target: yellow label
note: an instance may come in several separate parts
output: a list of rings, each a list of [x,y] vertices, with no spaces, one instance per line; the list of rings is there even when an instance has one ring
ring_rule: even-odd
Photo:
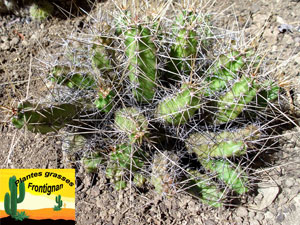
[[[74,221],[75,225],[75,169],[0,169],[0,222],[6,219],[11,219],[18,220],[24,216],[23,220],[40,220],[51,219],[55,220],[60,219]]]

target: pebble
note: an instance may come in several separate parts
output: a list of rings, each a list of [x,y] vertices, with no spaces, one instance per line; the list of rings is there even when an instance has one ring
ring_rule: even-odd
[[[9,42],[5,42],[0,45],[0,49],[4,50],[8,50],[10,47]]]
[[[288,188],[293,186],[294,184],[294,179],[292,178],[287,178],[287,180],[285,182],[286,187],[288,187]]]
[[[216,225],[217,223],[215,221],[208,219],[206,220],[205,221],[205,225]]]
[[[27,46],[30,44],[25,40],[23,40],[22,43],[22,45],[26,47]]]
[[[2,36],[1,38],[2,42],[8,42],[8,37],[6,36]]]
[[[283,40],[282,38],[282,42],[288,45],[295,43],[294,42],[293,38],[289,35],[284,35]]]
[[[245,217],[249,214],[248,213],[247,209],[243,207],[239,207],[236,211],[236,215],[240,217]]]
[[[260,222],[259,221],[254,219],[250,219],[249,222],[251,225],[260,225]]]
[[[282,221],[286,218],[285,217],[283,213],[281,211],[277,217],[276,216],[276,221],[279,223],[284,222]]]
[[[274,218],[274,215],[269,211],[265,213],[265,218],[270,220]]]
[[[103,203],[101,199],[100,198],[99,196],[97,199],[96,197],[96,205],[98,208],[102,208],[103,207]]]
[[[254,211],[250,211],[248,216],[250,217],[248,218],[254,218],[256,214]]]
[[[92,190],[91,193],[91,195],[96,197],[97,196],[100,194],[100,189],[99,188],[95,186]]]
[[[13,46],[18,44],[19,42],[19,38],[15,37],[10,41],[10,45]]]

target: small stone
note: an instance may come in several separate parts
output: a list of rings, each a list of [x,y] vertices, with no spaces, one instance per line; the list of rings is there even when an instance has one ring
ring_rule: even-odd
[[[283,40],[282,38],[282,42],[288,45],[290,45],[294,43],[294,40],[292,36],[288,35],[284,35]]]
[[[10,41],[10,45],[13,46],[18,44],[19,42],[19,38],[15,37]]]
[[[274,218],[274,215],[269,211],[265,213],[265,218],[270,220]]]
[[[111,208],[109,211],[110,216],[111,215],[114,215],[115,211],[115,209]]]
[[[8,42],[8,40],[9,40],[7,36],[2,36],[1,39],[3,42]]]
[[[238,207],[236,211],[236,215],[240,217],[246,217],[248,214],[248,212],[246,208],[242,207]]]
[[[277,217],[276,216],[276,221],[279,223],[284,222],[282,221],[286,218],[285,217],[283,213],[281,211]]]
[[[205,220],[205,223],[203,224],[208,225],[214,225],[218,224],[214,221],[210,219]]]
[[[99,196],[97,199],[96,197],[96,205],[98,208],[102,208],[103,207],[103,203],[101,199],[100,198]]]
[[[179,211],[178,211],[176,215],[178,219],[180,219],[182,215]]]
[[[91,192],[91,195],[96,197],[97,196],[100,194],[100,189],[98,187],[94,187]]]
[[[102,210],[101,212],[100,210],[100,216],[102,219],[106,219],[108,215],[106,210]]]
[[[256,214],[254,211],[250,211],[248,216],[250,217],[248,218],[254,218]]]
[[[282,17],[278,16],[276,18],[276,22],[280,24],[285,24],[286,23],[284,19]]]
[[[292,32],[293,27],[291,25],[287,24],[280,24],[282,25],[278,26],[278,29],[280,33],[291,32]]]
[[[250,219],[249,222],[251,225],[260,225],[260,222],[259,221],[254,219]]]
[[[257,221],[262,221],[265,217],[263,213],[258,212],[255,217],[255,219],[259,220]]]
[[[291,203],[289,207],[290,207],[290,211],[292,212],[296,210],[296,208],[295,204]]]
[[[300,66],[300,54],[299,56],[295,58],[295,60]]]
[[[285,182],[286,187],[290,188],[291,187],[294,185],[294,179],[292,178],[287,178],[287,180]]]
[[[10,47],[9,42],[4,42],[6,43],[2,43],[0,46],[0,49],[4,50],[8,50]]]
[[[22,45],[26,47],[30,45],[29,44],[26,40],[23,40],[21,43]]]

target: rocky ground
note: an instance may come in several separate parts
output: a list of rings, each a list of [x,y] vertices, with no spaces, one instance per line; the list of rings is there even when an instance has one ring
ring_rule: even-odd
[[[285,88],[289,88],[293,96],[295,116],[292,120],[294,125],[278,137],[278,144],[270,155],[271,159],[269,167],[257,171],[260,180],[256,189],[248,196],[242,199],[239,207],[228,207],[224,209],[210,209],[184,193],[180,193],[173,197],[167,198],[158,197],[153,190],[142,192],[129,187],[121,191],[115,191],[108,185],[103,173],[96,174],[87,174],[81,166],[77,167],[76,208],[76,214],[77,224],[205,224],[209,225],[218,224],[249,224],[253,225],[278,224],[299,224],[300,218],[300,129],[298,125],[299,118],[297,110],[300,105],[300,54],[300,2],[295,1],[263,0],[229,0],[216,4],[214,9],[220,17],[220,23],[227,28],[235,26],[249,38],[253,37],[258,33],[263,30],[259,45],[263,45],[268,52],[267,58],[269,62],[267,68],[274,73],[281,72],[288,82]],[[53,17],[43,22],[30,21],[25,8],[23,15],[5,14],[0,16],[0,106],[15,107],[21,99],[30,98],[37,98],[47,91],[42,78],[41,67],[48,67],[44,56],[55,55],[59,51],[64,38],[73,33],[78,32],[90,18],[86,16],[81,16],[63,19],[58,17]],[[0,168],[64,168],[62,148],[62,134],[47,136],[18,130],[10,124],[9,117],[13,111],[1,109],[0,140]],[[98,7],[104,7],[103,3],[99,3]]]

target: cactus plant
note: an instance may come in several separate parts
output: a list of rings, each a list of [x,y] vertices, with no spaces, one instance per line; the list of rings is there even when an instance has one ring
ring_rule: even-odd
[[[52,4],[45,0],[42,0],[37,3],[33,3],[30,8],[30,15],[32,19],[41,21],[44,20],[52,14],[54,10],[54,8]]]
[[[71,104],[62,104],[54,106],[47,107],[43,107],[37,104],[33,104],[27,101],[20,103],[18,107],[18,112],[17,116],[12,119],[12,123],[19,129],[26,125],[27,129],[35,133],[39,133],[44,134],[50,132],[56,132],[63,127],[75,117],[79,111],[79,107],[75,105]]]
[[[246,105],[250,103],[256,95],[257,93],[257,89],[255,83],[248,78],[246,77],[242,77],[240,81],[236,82],[233,86],[231,90],[221,97],[217,104],[217,107],[218,111],[216,115],[216,123],[226,123],[232,120],[233,120],[242,112]]]
[[[56,200],[57,205],[55,205],[53,209],[54,211],[58,211],[62,209],[62,207],[63,203],[62,205],[61,195],[59,195],[55,197],[55,202]]]
[[[201,106],[200,102],[200,98],[198,95],[199,91],[198,90],[188,86],[189,85],[183,85],[181,91],[173,97],[173,96],[167,98],[158,104],[156,111],[156,117],[161,119],[166,122],[170,124],[177,125],[186,123],[194,114]]]
[[[84,157],[83,160],[83,164],[86,171],[90,173],[95,172],[97,171],[98,165],[102,164],[104,161],[104,156],[100,153],[102,152],[97,152],[88,157]]]
[[[23,201],[25,197],[25,186],[24,182],[19,183],[19,197],[17,194],[17,189],[18,187],[16,183],[16,176],[13,176],[9,178],[9,186],[10,194],[8,193],[5,194],[4,201],[4,206],[5,212],[13,218],[15,218],[17,215],[17,204],[23,202]]]
[[[13,122],[18,128],[25,126],[31,131],[45,133],[58,130],[67,124],[75,123],[74,119],[83,118],[79,126],[67,127],[67,132],[90,132],[86,137],[88,144],[80,150],[83,156],[82,162],[87,172],[102,172],[98,168],[105,168],[106,177],[116,190],[124,189],[128,184],[134,184],[138,187],[151,183],[159,194],[175,193],[179,183],[186,183],[190,186],[195,186],[194,190],[203,202],[215,207],[222,206],[228,189],[240,194],[247,193],[249,181],[248,169],[251,161],[244,162],[251,146],[251,153],[256,151],[252,144],[269,138],[261,138],[261,128],[268,129],[266,122],[260,115],[270,112],[270,103],[283,94],[275,80],[267,81],[260,73],[256,48],[242,48],[240,44],[229,46],[221,40],[222,35],[213,35],[215,28],[207,25],[207,16],[201,12],[184,7],[179,9],[174,6],[174,12],[172,6],[152,16],[150,11],[145,10],[145,15],[130,7],[119,7],[117,12],[112,10],[112,21],[104,21],[108,26],[99,33],[99,29],[93,29],[97,22],[91,24],[91,34],[82,36],[79,42],[86,46],[80,46],[81,56],[73,55],[72,59],[64,59],[53,68],[50,78],[60,88],[65,88],[69,91],[66,96],[51,98],[54,102],[46,106],[41,106],[27,102],[20,106]],[[194,161],[197,170],[188,170],[192,165],[183,163],[186,158],[197,157]],[[217,38],[218,45],[207,46],[208,38],[211,43]],[[79,52],[75,47],[70,47],[69,52]],[[93,104],[89,108],[87,101],[82,100],[83,96],[88,98],[88,102]],[[251,113],[260,114],[253,117]],[[85,152],[96,152],[89,155]],[[254,67],[256,73],[251,73]],[[212,25],[214,19],[210,18]]]
[[[247,192],[249,190],[246,186],[248,181],[247,176],[242,170],[239,166],[229,162],[224,159],[211,159],[205,160],[198,158],[201,163],[204,167],[206,169],[211,172],[216,174],[217,178],[223,181],[230,188],[239,194],[243,194]]]
[[[155,191],[159,194],[170,194],[175,191],[174,186],[175,181],[175,177],[176,163],[177,165],[179,159],[177,155],[173,153],[169,152],[163,152],[155,155],[153,159],[152,169],[150,183],[155,187]]]
[[[245,66],[244,58],[246,57],[243,54],[236,50],[234,50],[230,52],[229,53],[220,55],[216,62],[214,63],[208,71],[209,76],[206,79],[207,84],[208,82],[208,87],[204,95],[207,96],[211,96],[215,95],[216,92],[223,91],[227,86],[229,81],[231,81],[239,77],[238,71],[241,69]]]
[[[96,83],[94,79],[88,74],[84,74],[79,68],[75,68],[73,72],[70,67],[57,65],[53,68],[52,73],[52,74],[49,78],[51,81],[61,85],[65,85],[70,88],[88,89],[96,87]]]
[[[125,132],[128,136],[131,142],[133,143],[137,141],[140,141],[147,132],[148,126],[148,120],[144,117],[142,113],[141,113],[135,108],[125,108],[118,110],[115,115],[115,123],[117,127],[118,128],[123,132]]]
[[[170,55],[170,59],[171,59],[169,63],[168,68],[170,75],[174,80],[179,78],[178,74],[182,74],[189,75],[192,67],[192,62],[195,58],[197,53],[197,47],[198,43],[197,38],[197,33],[193,29],[192,23],[196,21],[196,15],[192,12],[182,11],[179,12],[176,20],[176,24],[174,26],[174,35],[177,35],[175,42],[171,47]]]
[[[109,89],[107,90],[100,90],[98,93],[98,97],[94,102],[95,106],[102,112],[108,113],[109,112],[110,112],[114,104],[115,91]]]
[[[222,202],[223,194],[221,190],[217,187],[217,184],[210,180],[208,176],[201,174],[197,171],[193,170],[188,170],[189,176],[189,181],[188,192],[199,197],[205,203],[214,207],[220,207],[223,205]]]
[[[138,102],[147,102],[152,101],[155,94],[156,83],[157,73],[157,65],[156,48],[154,44],[151,40],[151,31],[147,28],[140,25],[136,27],[129,27],[125,33],[125,42],[126,48],[125,53],[128,58],[128,62],[129,78],[133,86],[133,94]]]
[[[185,142],[188,150],[195,153],[198,157],[202,158],[219,157],[230,157],[235,156],[237,157],[246,154],[247,147],[247,141],[251,141],[259,138],[258,128],[252,125],[250,125],[242,129],[239,129],[235,131],[224,131],[218,134],[212,133],[214,132],[196,133],[192,134]]]

